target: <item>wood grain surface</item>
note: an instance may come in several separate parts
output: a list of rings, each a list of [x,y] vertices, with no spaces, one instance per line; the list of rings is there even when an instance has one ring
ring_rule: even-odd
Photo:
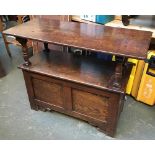
[[[32,65],[28,67],[20,64],[20,68],[29,71],[41,74],[48,76],[57,77],[55,78],[63,79],[68,81],[72,81],[77,83],[95,87],[98,88],[121,93],[124,93],[129,75],[130,73],[130,68],[126,70],[126,74],[124,74],[121,80],[121,86],[119,89],[115,89],[112,87],[111,78],[115,75],[115,71],[116,63],[114,62],[105,62],[101,59],[98,59],[90,56],[76,56],[70,53],[58,51],[53,51],[53,50],[48,53],[44,52],[42,52],[38,53],[31,58],[30,60],[32,63]]]
[[[4,31],[2,32],[5,34],[21,37],[39,41],[61,45],[69,46],[74,47],[85,49],[93,51],[96,51],[129,57],[141,59],[145,59],[147,54],[152,34],[152,32],[135,30],[130,29],[118,28],[100,25],[95,25],[83,23],[70,22],[54,20],[35,19],[33,20],[22,24]]]

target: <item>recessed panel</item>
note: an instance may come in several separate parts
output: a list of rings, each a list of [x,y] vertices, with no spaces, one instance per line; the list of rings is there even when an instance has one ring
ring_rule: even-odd
[[[88,116],[89,117],[103,121],[106,121],[106,117],[108,116],[108,99],[110,98],[102,96],[86,92],[81,90],[77,90],[73,89],[72,91],[73,99],[73,110],[77,112]]]
[[[33,85],[35,98],[48,103],[54,105],[61,107],[63,107],[62,91],[62,86],[59,84],[53,83],[46,81],[45,81],[38,79],[33,78],[32,81],[33,81]]]

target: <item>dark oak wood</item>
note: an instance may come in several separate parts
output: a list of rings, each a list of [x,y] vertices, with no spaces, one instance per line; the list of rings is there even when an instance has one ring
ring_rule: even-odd
[[[19,66],[23,71],[31,108],[35,110],[53,110],[84,120],[97,127],[104,132],[111,136],[114,136],[116,130],[117,122],[123,107],[124,101],[125,91],[129,75],[132,67],[126,63],[127,57],[142,59],[145,59],[151,38],[152,33],[150,32],[109,27],[98,25],[91,25],[83,23],[64,22],[55,20],[41,20],[37,19],[2,32],[5,34],[16,36],[18,41],[22,43],[25,63]],[[96,52],[96,51],[118,55],[116,62],[106,62],[90,56],[77,56],[67,52],[68,47],[76,47],[80,49],[88,50]],[[35,55],[29,60],[27,52],[27,44],[26,46],[27,39],[30,39],[43,42],[46,50]],[[49,43],[61,45],[63,46],[64,51],[56,51],[50,50],[49,53],[48,45]]]
[[[25,70],[30,70],[33,72],[41,74],[48,76],[52,76],[56,77],[60,79],[64,79],[70,81],[74,81],[74,82],[83,84],[101,89],[105,89],[111,91],[122,93],[124,93],[125,89],[126,78],[123,77],[128,76],[128,72],[126,75],[122,75],[121,80],[121,85],[119,89],[116,88],[116,89],[112,87],[112,83],[110,81],[110,77],[116,76],[115,75],[115,69],[118,63],[114,62],[104,62],[100,59],[97,59],[93,57],[76,56],[73,54],[65,52],[56,51],[52,51],[48,53],[42,52],[38,54],[37,54],[29,60],[32,62],[32,66],[26,67],[26,68],[22,65],[19,67]]]
[[[44,52],[38,53],[31,58],[32,65],[30,66],[21,65],[19,66],[23,71],[30,102],[31,104],[31,108],[37,110],[39,109],[44,111],[49,110],[54,110],[86,121],[93,125],[98,127],[102,131],[106,133],[111,136],[114,136],[116,129],[117,121],[121,111],[123,102],[119,102],[125,94],[125,89],[131,68],[126,69],[126,75],[122,75],[121,82],[121,87],[116,89],[110,88],[110,77],[114,75],[115,68],[117,64],[116,62],[107,63],[92,57],[76,56],[70,53],[57,51],[52,51],[48,53]]]
[[[39,79],[37,78],[42,78],[42,82],[41,89],[38,90],[40,90],[48,85],[50,85],[56,81],[51,77],[49,77],[37,74],[37,73],[33,74],[24,70],[23,69],[24,75],[28,76],[25,79],[31,81],[31,85],[27,85],[28,90],[29,92],[30,87],[33,87],[33,93],[30,95],[34,94],[34,95],[30,103],[32,108],[37,110],[39,109],[43,110],[50,109],[81,119],[86,121],[98,127],[104,132],[113,137],[116,130],[116,126],[119,115],[120,109],[119,111],[119,103],[117,98],[119,98],[119,93],[112,93],[101,90],[101,95],[96,94],[98,93],[91,92],[87,86],[81,85],[81,88],[75,88],[77,87],[74,85],[80,86],[77,84],[73,85],[73,87],[69,87],[72,93],[67,92],[63,89],[65,96],[70,96],[70,98],[72,98],[70,106],[66,107],[66,104],[68,104],[68,102],[64,102],[63,107],[58,104],[55,101],[52,97],[48,100],[44,98],[41,97],[44,96],[48,96],[46,95],[47,93],[50,97],[51,92],[47,91],[42,92],[41,90],[39,94],[39,92],[36,88],[36,83],[32,82]],[[64,86],[64,81],[59,79],[60,86]],[[55,92],[55,96],[54,98],[58,99],[60,91],[57,95]],[[113,120],[114,118],[114,123],[116,120],[116,124],[112,124]],[[35,95],[37,91],[38,91],[38,95]],[[109,107],[111,103],[111,108],[109,108]],[[84,90],[83,87],[86,89],[88,90]],[[118,108],[115,108],[115,106],[118,107]],[[111,112],[111,110],[113,111],[115,112]]]
[[[33,15],[32,14],[31,19],[35,19],[36,18],[42,20],[48,20],[46,21],[55,20],[65,21],[69,21],[71,20],[71,16],[69,15]],[[43,50],[44,50],[44,46],[43,42],[34,42],[36,43],[32,42],[37,45],[32,47],[34,47],[34,52],[39,52]],[[63,47],[59,45],[53,44],[48,44],[48,48],[50,49],[59,50],[57,49],[62,50]]]
[[[89,115],[91,117],[102,121],[106,121],[106,117],[108,116],[107,106],[108,108],[109,97],[100,96],[98,95],[83,91],[84,90],[76,90],[76,89],[72,91],[73,101],[73,110],[77,112],[85,115]]]
[[[29,60],[28,49],[27,43],[27,39],[22,38],[20,37],[16,37],[16,39],[22,46],[23,53],[23,57],[25,61],[24,65],[28,66],[32,64],[31,63]]]
[[[49,83],[45,81],[38,79],[33,78],[32,81],[34,92],[34,96],[39,100],[40,100],[44,101],[48,103],[52,102],[53,103],[57,106],[63,108],[63,100],[62,96],[63,92],[62,94],[63,87],[61,85],[54,83]]]
[[[117,56],[115,57],[116,59],[116,65],[115,70],[114,74],[115,72],[114,76],[112,76],[111,80],[113,84],[113,87],[116,88],[120,88],[121,87],[121,83],[124,72],[124,67],[127,66],[127,58],[123,57],[119,57]]]
[[[147,54],[147,52],[152,34],[152,32],[135,30],[130,29],[110,27],[101,25],[94,25],[83,23],[68,22],[55,20],[42,20],[37,19],[30,21],[4,31],[2,32],[5,34],[16,36],[44,42],[51,43],[68,46],[80,48],[93,51],[97,51],[117,55],[141,59],[145,59]]]

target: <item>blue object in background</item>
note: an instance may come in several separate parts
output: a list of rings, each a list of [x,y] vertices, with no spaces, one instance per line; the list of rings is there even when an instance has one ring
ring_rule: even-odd
[[[96,15],[96,23],[105,24],[113,20],[114,20],[114,15]]]
[[[115,19],[113,18],[116,16],[112,15],[81,15],[80,18],[86,20],[101,24],[105,24]]]
[[[112,55],[111,54],[101,53],[96,53],[96,57],[99,59],[101,59],[105,61],[112,61]]]

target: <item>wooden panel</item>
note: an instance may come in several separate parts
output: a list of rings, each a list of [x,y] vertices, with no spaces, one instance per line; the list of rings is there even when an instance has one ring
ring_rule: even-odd
[[[62,93],[63,89],[62,91],[62,86],[58,84],[52,83],[38,79],[32,78],[33,86],[34,90],[34,94],[35,98],[48,103],[51,104],[53,104],[60,107],[63,107],[63,100],[62,95],[63,95]]]
[[[145,59],[146,57],[150,42],[152,34],[152,32],[135,30],[120,28],[111,27],[100,25],[93,25],[84,23],[68,22],[61,21],[55,20],[43,20],[35,19],[33,20],[28,22],[9,29],[3,32],[5,34],[22,37],[30,39],[35,40],[51,43],[68,46],[76,47],[85,49],[93,51],[98,51],[106,53],[110,53],[112,54],[141,59]]]
[[[85,92],[81,90],[77,90],[73,89],[72,91],[73,103],[73,110],[77,112],[88,116],[89,117],[90,117],[103,121],[105,121],[108,114],[108,99],[110,98],[106,97],[97,95],[91,93]]]

